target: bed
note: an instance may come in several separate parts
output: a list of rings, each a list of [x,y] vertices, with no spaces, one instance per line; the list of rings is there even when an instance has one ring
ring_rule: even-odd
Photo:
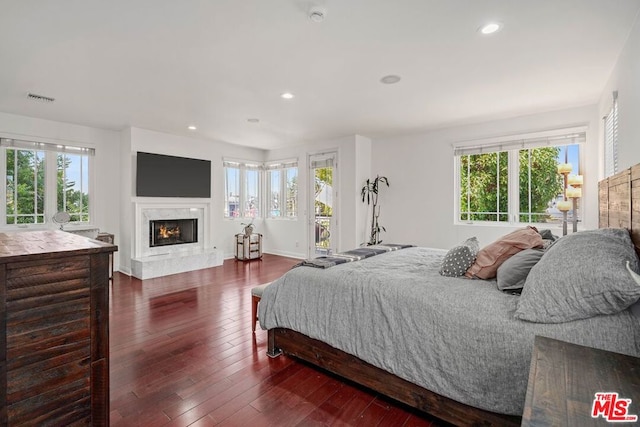
[[[292,269],[265,289],[260,305],[259,317],[263,328],[268,329],[268,352],[272,356],[285,352],[451,423],[458,425],[519,425],[525,396],[528,372],[534,336],[541,335],[640,357],[640,319],[631,308],[600,315],[588,315],[562,322],[563,311],[551,324],[514,319],[522,314],[524,297],[529,288],[525,285],[522,296],[498,290],[494,281],[441,276],[438,271],[447,250],[411,247],[324,269],[304,267]],[[636,167],[600,183],[600,228],[621,227],[631,230],[627,237],[631,254],[627,256],[638,272],[638,261],[630,236],[638,248],[638,189],[640,185],[640,169]],[[564,253],[567,249],[560,246],[571,240],[563,238],[549,250]],[[622,236],[619,230],[602,230],[605,238]],[[541,275],[544,269],[531,270],[530,276]],[[578,233],[578,238],[591,239],[590,235]],[[548,298],[557,298],[550,289]]]

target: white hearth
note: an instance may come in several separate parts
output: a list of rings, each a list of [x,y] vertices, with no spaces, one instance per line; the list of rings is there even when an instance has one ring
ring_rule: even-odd
[[[204,203],[199,199],[182,199],[146,198],[135,202],[135,231],[134,256],[131,263],[133,277],[141,279],[146,279],[222,265],[223,260],[222,253],[208,244],[211,240],[210,219],[210,203]],[[172,220],[175,219],[197,219],[197,241],[192,243],[151,247],[151,229],[150,222],[154,220]]]

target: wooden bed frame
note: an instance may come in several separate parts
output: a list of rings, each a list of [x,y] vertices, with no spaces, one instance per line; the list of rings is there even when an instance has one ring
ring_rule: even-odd
[[[282,328],[268,330],[268,355],[272,357],[285,353],[310,363],[433,416],[447,422],[462,426],[520,426],[521,417],[493,413],[458,402],[423,388],[367,363],[356,357],[295,331]],[[626,228],[630,230],[638,254],[640,257],[640,164],[599,182],[599,228],[611,227]]]

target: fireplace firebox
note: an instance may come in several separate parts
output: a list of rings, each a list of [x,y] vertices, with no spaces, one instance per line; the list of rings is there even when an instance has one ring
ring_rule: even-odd
[[[193,243],[197,243],[198,239],[198,235],[197,226],[198,220],[193,217],[188,219],[171,219],[153,220],[149,221],[150,227],[150,247],[174,245]]]

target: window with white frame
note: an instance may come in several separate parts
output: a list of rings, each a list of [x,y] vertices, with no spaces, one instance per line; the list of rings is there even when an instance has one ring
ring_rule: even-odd
[[[297,218],[298,174],[298,168],[297,161],[283,161],[281,162],[266,164],[267,202],[267,216],[270,218]]]
[[[224,214],[226,218],[256,218],[261,217],[261,173],[263,168],[260,164],[254,163],[224,160],[223,163],[225,174],[225,209]]]
[[[3,161],[0,165],[4,170],[5,180],[4,188],[6,207],[4,213],[4,224],[45,224],[57,211],[69,212],[72,222],[85,223],[90,222],[90,157],[94,155],[94,149],[55,144],[0,138],[0,145],[4,152]]]
[[[617,173],[618,171],[618,104],[617,100],[618,94],[616,90],[613,94],[613,103],[610,111],[608,115],[604,117],[604,176],[608,177]]]
[[[580,146],[585,138],[585,132],[573,132],[559,135],[512,140],[472,146],[458,146],[453,149],[457,166],[456,179],[458,190],[456,201],[457,220],[461,222],[526,223],[560,223],[563,215],[556,207],[557,202],[561,201],[563,196],[563,177],[557,173],[557,164],[569,162],[573,165],[573,174],[580,174]]]

